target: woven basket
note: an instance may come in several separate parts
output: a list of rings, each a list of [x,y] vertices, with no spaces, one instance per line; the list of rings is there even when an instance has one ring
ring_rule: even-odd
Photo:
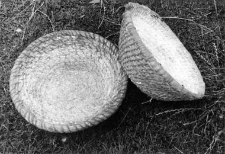
[[[118,60],[118,50],[113,44],[96,34],[80,31],[69,31],[65,30],[49,34],[42,37],[33,42],[24,50],[16,61],[12,69],[10,79],[10,88],[11,96],[16,108],[26,120],[39,128],[52,132],[74,132],[95,125],[111,116],[119,107],[124,97],[127,85],[127,77]]]
[[[199,70],[196,65],[190,54],[172,31],[162,20],[160,16],[145,6],[134,3],[129,3],[125,6],[126,8],[125,12],[123,15],[123,20],[121,26],[119,45],[119,59],[130,79],[145,93],[151,97],[156,99],[169,101],[188,100],[198,99],[203,97],[205,92],[205,84]]]

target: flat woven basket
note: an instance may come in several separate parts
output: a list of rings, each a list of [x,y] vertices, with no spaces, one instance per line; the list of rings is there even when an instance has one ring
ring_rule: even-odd
[[[10,88],[11,96],[16,108],[19,112],[26,120],[39,128],[52,132],[74,132],[95,125],[111,116],[119,107],[123,98],[124,98],[127,85],[127,76],[118,61],[118,49],[111,43],[102,37],[96,34],[80,31],[72,31],[66,30],[48,34],[31,43],[21,54],[16,61],[12,69],[10,79]]]
[[[151,97],[160,100],[172,101],[187,100],[199,99],[203,97],[205,92],[205,84],[200,72],[195,63],[192,57],[177,37],[168,26],[164,23],[159,15],[145,6],[140,5],[136,3],[129,3],[124,7],[126,8],[121,25],[119,44],[119,59],[130,79],[145,93]]]

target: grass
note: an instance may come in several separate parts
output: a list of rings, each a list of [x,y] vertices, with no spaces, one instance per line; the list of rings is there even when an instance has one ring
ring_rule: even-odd
[[[189,102],[167,102],[152,100],[144,94],[134,85],[129,81],[127,93],[122,105],[116,113],[105,121],[94,127],[76,133],[60,134],[47,132],[36,128],[24,120],[16,110],[11,100],[9,93],[9,81],[10,71],[16,59],[26,46],[37,38],[53,31],[57,31],[66,29],[71,30],[82,30],[96,33],[106,38],[115,44],[118,44],[120,24],[124,10],[123,6],[128,0],[122,2],[115,0],[104,0],[102,4],[89,4],[86,0],[78,1],[67,0],[63,1],[59,0],[55,1],[47,0],[0,0],[0,135],[0,153],[108,153],[112,154],[127,153],[145,154],[154,153],[162,154],[175,153],[181,154],[192,153],[224,153],[225,149],[225,25],[225,5],[218,0],[163,0],[159,1],[153,0],[145,1],[133,0],[133,2],[139,2],[148,6],[162,16],[164,20],[171,28],[191,53],[203,76],[206,84],[206,94],[203,99]]]

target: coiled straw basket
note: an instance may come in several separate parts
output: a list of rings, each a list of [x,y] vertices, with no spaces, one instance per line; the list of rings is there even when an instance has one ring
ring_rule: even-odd
[[[65,30],[48,34],[38,39],[29,45],[21,54],[16,61],[12,69],[10,79],[10,88],[11,96],[16,108],[26,120],[41,129],[53,132],[74,132],[95,125],[109,117],[118,109],[125,94],[127,82],[127,78],[118,60],[118,51],[114,45],[100,36],[96,34],[80,31],[69,31]]]
[[[119,51],[120,53],[119,58],[121,63],[129,77],[142,91],[153,98],[169,101],[188,100],[198,99],[203,97],[205,92],[205,84],[199,70],[196,65],[189,52],[188,52],[180,41],[167,25],[163,22],[160,16],[145,6],[134,3],[129,3],[125,6],[126,8],[125,12],[123,15],[123,20],[121,26],[119,45]]]

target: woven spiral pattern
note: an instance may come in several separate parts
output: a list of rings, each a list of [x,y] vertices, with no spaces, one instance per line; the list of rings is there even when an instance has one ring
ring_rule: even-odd
[[[16,61],[12,69],[10,79],[10,88],[11,96],[16,108],[26,120],[41,129],[53,132],[74,132],[95,125],[111,116],[119,107],[124,97],[127,85],[127,77],[118,61],[118,50],[113,44],[96,34],[80,31],[59,31],[44,36],[31,43],[21,54]]]
[[[119,59],[130,79],[145,93],[151,97],[156,99],[169,101],[188,100],[198,99],[203,97],[205,92],[205,84],[199,70],[190,54],[172,31],[162,20],[160,16],[145,6],[140,5],[136,3],[129,3],[125,6],[126,8],[121,25],[119,44]]]

